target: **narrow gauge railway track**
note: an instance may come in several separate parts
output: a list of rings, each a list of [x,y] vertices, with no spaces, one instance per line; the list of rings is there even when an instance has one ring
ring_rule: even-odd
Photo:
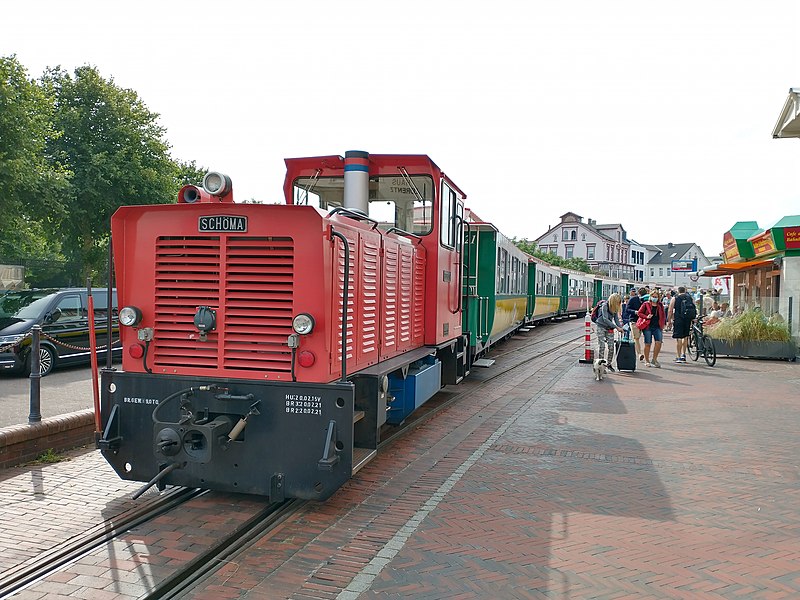
[[[267,505],[239,527],[230,535],[221,539],[207,550],[179,569],[171,576],[161,581],[143,597],[149,600],[179,598],[206,576],[212,573],[227,560],[249,546],[261,536],[300,509],[307,501],[294,499]]]
[[[59,570],[59,569],[107,543],[122,533],[169,511],[207,492],[194,488],[176,488],[147,501],[86,531],[43,553],[34,559],[8,571],[0,577],[0,598],[5,598]]]

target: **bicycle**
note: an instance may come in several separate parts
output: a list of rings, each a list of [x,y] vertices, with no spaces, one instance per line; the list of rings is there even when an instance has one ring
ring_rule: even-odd
[[[716,351],[711,337],[703,332],[703,323],[704,317],[699,317],[693,321],[691,334],[688,343],[688,350],[693,360],[697,361],[702,354],[708,366],[714,366],[716,362]]]

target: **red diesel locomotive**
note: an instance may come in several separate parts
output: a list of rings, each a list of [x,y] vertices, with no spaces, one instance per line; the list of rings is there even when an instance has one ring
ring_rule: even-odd
[[[382,425],[399,422],[446,384],[459,383],[469,369],[466,333],[462,331],[462,266],[465,194],[425,155],[373,155],[354,150],[341,156],[288,159],[283,205],[234,204],[230,178],[209,172],[201,188],[185,185],[176,204],[120,207],[111,220],[123,350],[122,370],[102,370],[101,431],[96,444],[120,477],[162,487],[168,484],[264,495],[275,501],[287,498],[326,499],[375,455]]]

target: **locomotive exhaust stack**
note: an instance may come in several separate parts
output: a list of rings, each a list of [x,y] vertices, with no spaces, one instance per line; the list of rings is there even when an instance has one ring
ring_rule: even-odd
[[[350,209],[355,209],[369,215],[369,153],[362,151],[347,151],[345,155],[344,168],[344,192],[343,207]]]

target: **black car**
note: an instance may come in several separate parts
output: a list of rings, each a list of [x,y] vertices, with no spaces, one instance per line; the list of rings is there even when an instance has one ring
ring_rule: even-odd
[[[40,343],[40,373],[45,376],[57,365],[89,364],[90,360],[90,342],[88,312],[88,297],[86,288],[68,289],[47,289],[12,291],[0,296],[0,370],[11,370],[22,373],[29,373],[31,365],[32,327],[37,324],[43,328]],[[107,289],[93,289],[95,326],[98,348],[107,345]],[[112,331],[114,335],[114,341],[118,345],[117,305],[115,289],[112,293]],[[112,355],[121,356],[121,346],[113,347]],[[105,350],[99,352],[98,359],[104,360]]]

